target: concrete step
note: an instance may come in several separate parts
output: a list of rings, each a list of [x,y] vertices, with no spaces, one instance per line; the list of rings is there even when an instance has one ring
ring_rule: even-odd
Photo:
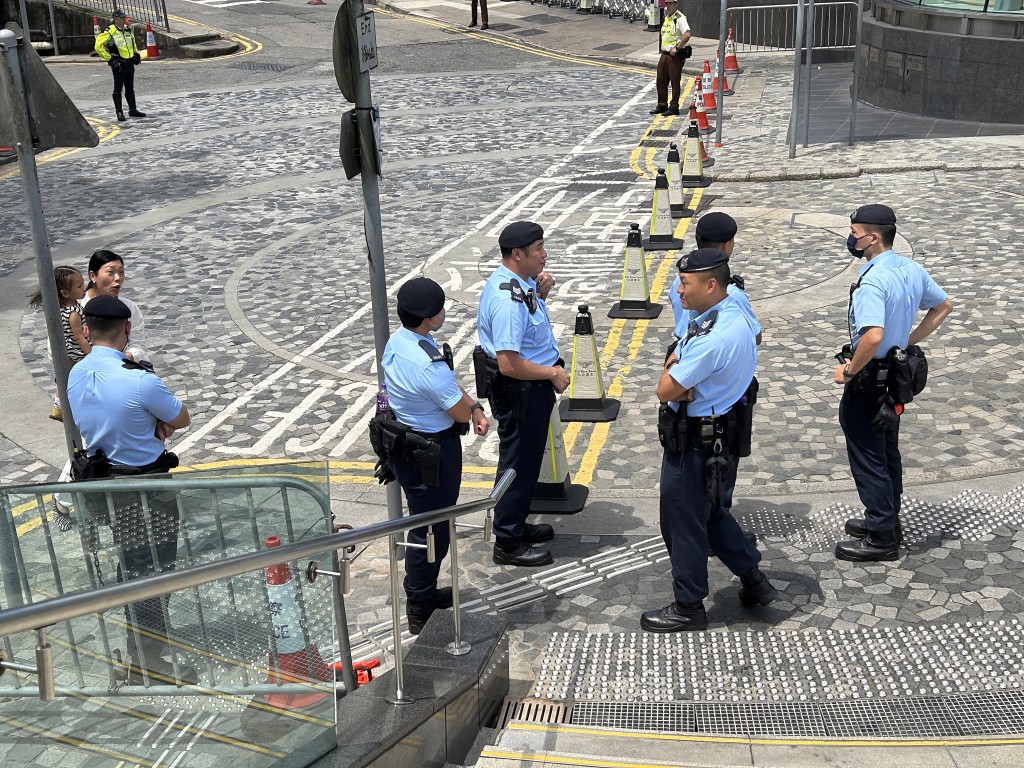
[[[226,55],[233,53],[240,48],[239,44],[233,41],[217,38],[200,42],[181,45],[179,51],[181,57],[194,59],[207,58]]]

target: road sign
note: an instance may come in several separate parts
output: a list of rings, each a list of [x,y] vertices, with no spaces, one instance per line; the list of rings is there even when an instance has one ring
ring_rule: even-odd
[[[360,72],[364,74],[378,65],[374,18],[372,12],[367,12],[357,17]]]
[[[339,6],[335,21],[332,51],[334,69],[336,80],[345,99],[351,103],[355,103],[350,53],[352,36],[350,31],[348,10],[345,2],[341,2]]]

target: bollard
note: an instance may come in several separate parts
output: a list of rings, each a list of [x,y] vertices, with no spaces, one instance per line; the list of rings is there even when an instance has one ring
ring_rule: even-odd
[[[662,305],[649,302],[649,290],[646,272],[646,263],[639,224],[631,223],[623,256],[623,269],[619,300],[608,312],[608,318],[649,319],[657,318],[662,310]]]
[[[588,487],[573,484],[569,475],[568,462],[565,450],[561,424],[556,403],[550,415],[548,438],[538,480],[530,508],[531,513],[575,514],[584,508],[589,491]]]
[[[669,187],[665,169],[659,168],[655,184],[649,233],[649,237],[642,242],[644,251],[657,250],[671,250],[683,248],[683,240],[674,237],[674,224],[672,219]]]
[[[619,400],[606,398],[603,385],[592,316],[586,304],[578,306],[574,335],[570,384],[567,397],[563,396],[558,405],[560,419],[564,422],[604,422],[616,420],[620,407]]]

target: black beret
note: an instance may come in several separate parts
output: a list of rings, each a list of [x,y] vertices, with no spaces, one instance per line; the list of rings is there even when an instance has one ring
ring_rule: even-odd
[[[119,9],[115,9],[112,14],[112,18],[128,18],[127,14],[123,11]]]
[[[708,242],[724,244],[734,239],[737,232],[737,225],[734,219],[726,213],[720,212],[710,212],[700,218],[696,227],[696,235]]]
[[[543,228],[534,222],[526,221],[517,221],[506,226],[499,236],[498,244],[501,249],[524,248],[537,241],[543,239]]]
[[[424,319],[436,316],[444,308],[445,300],[445,294],[440,285],[431,279],[423,277],[419,277],[408,281],[400,287],[397,296],[398,307],[404,311],[416,317]]]
[[[83,313],[87,316],[99,318],[116,319],[121,319],[128,320],[131,316],[131,310],[122,302],[118,298],[104,294],[96,297],[87,302],[84,308]]]
[[[894,212],[890,207],[879,204],[868,204],[860,207],[853,212],[850,217],[851,223],[871,224],[880,225],[896,225],[896,216]]]
[[[701,248],[693,251],[679,259],[677,266],[679,272],[688,273],[706,271],[728,263],[728,255],[714,248]]]

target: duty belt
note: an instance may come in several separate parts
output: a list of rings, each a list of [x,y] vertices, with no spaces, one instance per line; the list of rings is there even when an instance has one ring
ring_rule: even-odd
[[[455,437],[457,438],[466,433],[463,429],[469,425],[456,422],[449,427],[443,430],[436,432],[425,432],[409,429],[409,432],[428,440],[434,440],[439,442],[450,437]]]

